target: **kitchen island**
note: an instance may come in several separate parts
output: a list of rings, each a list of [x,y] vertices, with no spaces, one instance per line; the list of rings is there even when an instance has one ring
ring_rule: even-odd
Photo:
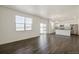
[[[64,29],[56,29],[55,32],[56,35],[62,35],[67,36],[71,36],[71,30],[66,29],[68,30]]]

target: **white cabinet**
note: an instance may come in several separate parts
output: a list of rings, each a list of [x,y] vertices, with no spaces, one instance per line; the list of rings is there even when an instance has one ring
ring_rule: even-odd
[[[58,29],[55,31],[56,35],[60,35],[69,36],[71,35],[71,30],[62,30]]]

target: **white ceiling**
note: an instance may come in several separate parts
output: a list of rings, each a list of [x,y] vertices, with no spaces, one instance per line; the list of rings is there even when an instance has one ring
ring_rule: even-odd
[[[28,13],[34,15],[40,16],[48,19],[48,18],[53,20],[57,19],[57,21],[60,17],[60,19],[67,18],[67,19],[70,18],[74,18],[78,16],[79,14],[79,6],[73,5],[5,5],[2,7],[7,7],[13,9],[23,12]]]

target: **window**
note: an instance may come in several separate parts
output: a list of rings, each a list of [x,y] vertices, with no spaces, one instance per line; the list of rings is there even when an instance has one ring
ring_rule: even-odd
[[[20,16],[16,16],[16,31],[24,31],[24,17]]]
[[[32,18],[25,17],[27,18],[20,16],[16,16],[16,31],[21,31],[28,30],[32,30]]]
[[[25,18],[25,30],[32,30],[32,18]]]

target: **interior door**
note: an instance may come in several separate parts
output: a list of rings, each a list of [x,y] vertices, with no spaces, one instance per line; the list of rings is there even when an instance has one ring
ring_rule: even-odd
[[[47,32],[47,25],[44,23],[40,23],[40,33],[42,34],[46,34]]]

